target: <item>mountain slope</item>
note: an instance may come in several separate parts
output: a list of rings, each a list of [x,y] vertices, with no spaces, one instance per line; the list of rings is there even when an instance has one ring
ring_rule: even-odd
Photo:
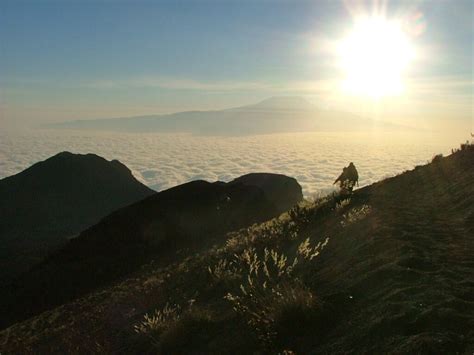
[[[275,220],[230,234],[227,241],[204,253],[165,267],[150,265],[125,281],[11,327],[0,333],[0,341],[6,353],[34,351],[38,353],[73,351],[80,352],[143,353],[250,353],[256,351],[275,353],[285,350],[297,353],[472,353],[474,349],[474,198],[474,150],[472,146],[450,156],[356,191],[351,198],[337,196],[295,209]]]
[[[400,129],[404,128],[385,122],[378,122],[346,112],[319,109],[302,98],[296,97],[274,97],[256,104],[223,110],[181,112],[163,115],[154,115],[134,117],[91,120],[81,120],[48,125],[47,128],[84,129],[115,131],[142,132],[175,132],[208,135],[234,135],[267,134],[285,132],[324,131],[355,131],[372,129],[376,127],[382,129]]]
[[[285,206],[280,199],[278,206],[267,196],[267,192],[258,185],[259,177],[245,184],[237,181],[228,184],[220,182],[193,181],[155,194],[143,200],[114,212],[83,232],[76,238],[71,239],[65,246],[49,256],[45,261],[15,280],[9,294],[3,296],[4,315],[1,326],[67,301],[125,275],[152,259],[162,266],[191,254],[205,249],[223,237],[227,232],[270,219],[281,213],[281,208],[288,210],[302,199],[301,186],[293,179],[281,175],[263,174],[266,183],[276,186],[275,182],[285,186],[292,185],[293,193],[281,189],[288,199]],[[277,193],[278,187],[271,192]],[[59,289],[55,285],[62,285]]]
[[[118,161],[109,161],[92,154],[82,155],[62,152],[15,175],[0,180],[0,241],[2,245],[0,252],[0,284],[20,272],[26,270],[54,248],[87,227],[96,223],[103,217],[116,209],[150,196],[155,192],[135,179],[128,168]]]

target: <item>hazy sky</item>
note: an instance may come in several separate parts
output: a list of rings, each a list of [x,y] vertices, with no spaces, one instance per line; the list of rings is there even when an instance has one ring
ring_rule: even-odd
[[[319,105],[377,115],[390,120],[405,122],[415,121],[425,125],[437,124],[473,129],[473,4],[472,0],[434,1],[378,1],[375,7],[383,8],[387,18],[409,20],[412,31],[410,39],[417,54],[404,73],[406,89],[402,95],[377,100],[343,95],[338,88],[342,74],[332,47],[351,29],[357,13],[373,11],[373,1],[208,1],[44,1],[0,0],[0,125],[9,126],[78,119],[126,116],[170,112],[183,110],[224,108],[252,103],[274,95],[300,95]]]

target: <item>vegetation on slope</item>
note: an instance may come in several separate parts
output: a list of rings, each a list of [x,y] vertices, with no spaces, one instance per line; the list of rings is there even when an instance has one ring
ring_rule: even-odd
[[[156,268],[152,263],[128,280],[13,326],[0,333],[0,344],[6,353],[22,351],[30,352],[174,353],[358,353],[471,353],[474,349],[474,263],[474,198],[472,181],[474,177],[474,148],[468,147],[446,158],[438,158],[432,163],[357,191],[349,198],[335,196],[297,207],[277,219],[229,234],[226,243],[164,268]]]
[[[97,224],[89,228],[28,272],[15,279],[14,283],[0,295],[0,311],[3,315],[0,321],[0,327],[4,327],[69,301],[114,281],[121,279],[152,260],[161,265],[177,262],[187,256],[207,249],[215,243],[224,241],[227,232],[271,219],[281,213],[281,209],[287,210],[302,199],[301,188],[294,178],[273,174],[257,174],[251,182],[245,176],[231,183],[198,181],[187,183],[155,194],[145,199],[111,213]],[[278,190],[288,198],[285,206],[276,196]]]

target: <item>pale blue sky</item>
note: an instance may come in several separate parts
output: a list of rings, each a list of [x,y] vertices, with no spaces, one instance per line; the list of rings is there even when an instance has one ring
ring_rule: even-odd
[[[353,3],[338,1],[102,1],[45,1],[0,0],[0,95],[1,125],[22,125],[65,120],[140,115],[194,109],[222,108],[252,103],[273,95],[301,95],[318,104],[341,107],[348,106],[345,98],[336,96],[331,87],[340,75],[333,55],[327,49],[328,43],[335,41],[351,27]],[[470,0],[439,1],[388,1],[386,16],[392,18],[422,14],[418,21],[426,29],[412,39],[419,53],[416,60],[408,70],[415,89],[404,99],[388,100],[383,104],[389,119],[411,120],[433,114],[438,121],[453,121],[472,126],[473,92],[473,6]],[[372,1],[358,2],[370,10]],[[367,104],[360,101],[360,108]]]

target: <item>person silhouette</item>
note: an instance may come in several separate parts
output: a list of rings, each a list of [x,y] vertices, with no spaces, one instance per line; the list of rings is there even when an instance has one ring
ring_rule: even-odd
[[[351,193],[353,189],[356,184],[357,184],[358,187],[358,181],[359,177],[358,172],[353,162],[350,162],[349,166],[347,168],[347,172],[348,188]]]
[[[339,176],[334,182],[333,184],[335,184],[339,182],[340,188],[342,193],[351,193],[356,183],[358,187],[358,179],[359,177],[358,172],[353,162],[350,162],[349,166],[348,167],[344,167],[342,172]]]
[[[348,168],[346,167],[344,167],[342,172],[339,176],[334,182],[333,185],[339,182],[341,187],[342,187],[343,181],[346,179],[347,171]]]

